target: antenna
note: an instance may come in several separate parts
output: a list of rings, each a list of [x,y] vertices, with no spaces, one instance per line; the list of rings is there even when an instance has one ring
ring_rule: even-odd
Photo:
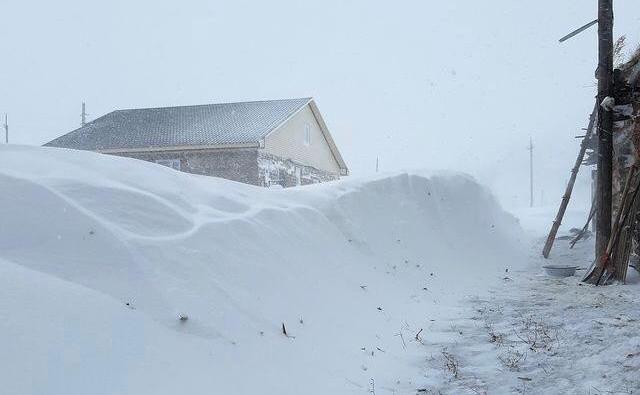
[[[81,126],[84,126],[86,123],[86,115],[87,115],[85,107],[85,102],[82,102],[81,122]]]

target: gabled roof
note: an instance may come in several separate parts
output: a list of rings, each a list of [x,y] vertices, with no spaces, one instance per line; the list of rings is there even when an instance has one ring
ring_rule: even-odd
[[[309,107],[310,107],[317,121],[334,158],[337,162],[341,171],[341,175],[349,175],[349,170],[336,145],[321,114],[317,105],[313,99],[309,103]]]
[[[97,151],[121,151],[141,149],[196,148],[219,146],[257,145],[265,135],[281,125],[303,107],[312,102],[311,98],[231,103],[140,109],[117,110],[103,116],[71,132],[45,144],[47,146]]]

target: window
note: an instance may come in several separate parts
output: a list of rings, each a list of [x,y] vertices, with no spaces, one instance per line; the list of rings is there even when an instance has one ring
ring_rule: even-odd
[[[155,163],[165,166],[170,167],[176,170],[181,170],[180,159],[157,159],[159,160],[155,160]]]
[[[311,128],[309,124],[307,123],[305,123],[304,132],[304,144],[307,145],[307,146],[311,144]]]

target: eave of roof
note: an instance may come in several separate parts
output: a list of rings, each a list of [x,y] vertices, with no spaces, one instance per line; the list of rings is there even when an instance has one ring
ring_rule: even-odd
[[[208,150],[231,149],[254,148],[260,148],[262,143],[258,142],[256,143],[246,143],[228,144],[206,145],[173,146],[161,147],[136,148],[118,149],[112,149],[96,150],[96,152],[108,154],[123,153],[153,152],[183,151],[199,151]]]

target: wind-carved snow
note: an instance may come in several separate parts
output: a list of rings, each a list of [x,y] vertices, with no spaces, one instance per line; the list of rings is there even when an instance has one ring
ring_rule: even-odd
[[[481,296],[509,270],[521,264],[521,232],[516,220],[500,208],[490,193],[466,175],[441,173],[391,174],[283,190],[270,190],[219,179],[185,174],[152,163],[71,150],[5,146],[0,147],[0,218],[0,348],[0,377],[7,393],[92,394],[131,393],[268,394],[413,394],[421,383],[430,350],[424,343],[449,335],[430,330],[463,314],[459,303],[472,294]]]
[[[107,223],[131,234],[145,236],[166,236],[185,232],[195,225],[181,211],[179,206],[170,203],[153,195],[143,193],[139,191],[101,186],[81,185],[74,184],[72,185],[57,185],[55,189],[62,195],[88,212],[94,214],[100,222]]]

